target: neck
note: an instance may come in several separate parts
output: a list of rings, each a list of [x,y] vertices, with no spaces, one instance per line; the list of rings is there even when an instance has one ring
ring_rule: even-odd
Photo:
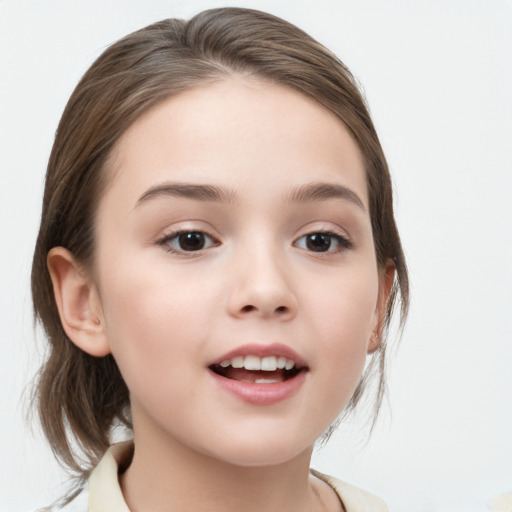
[[[179,510],[188,510],[216,512],[244,511],[249,512],[273,511],[286,512],[341,510],[340,504],[331,489],[326,489],[326,485],[310,475],[309,466],[312,449],[308,449],[291,460],[275,465],[248,467],[231,464],[196,451],[178,442],[167,439],[163,442],[155,435],[141,437],[135,436],[135,450],[131,465],[121,477],[121,486],[126,501],[131,512],[169,512]]]

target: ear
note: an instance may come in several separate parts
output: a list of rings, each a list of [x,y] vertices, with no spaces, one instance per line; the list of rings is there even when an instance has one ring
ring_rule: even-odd
[[[97,288],[85,270],[68,250],[62,247],[55,247],[48,253],[47,264],[53,285],[55,299],[62,325],[67,335],[74,344],[87,353],[93,356],[101,357],[110,353],[110,348],[105,330],[105,326],[100,299]]]
[[[384,269],[379,274],[379,289],[377,303],[375,313],[375,324],[373,328],[371,337],[369,341],[367,352],[372,353],[378,349],[381,342],[382,332],[384,325],[388,300],[394,280],[396,269],[394,263],[389,259]]]

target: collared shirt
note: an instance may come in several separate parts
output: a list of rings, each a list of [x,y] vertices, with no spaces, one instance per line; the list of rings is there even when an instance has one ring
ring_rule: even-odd
[[[119,466],[133,448],[133,443],[130,441],[114,444],[108,450],[98,465],[90,475],[88,487],[88,506],[81,504],[83,499],[75,500],[62,509],[62,512],[130,512],[121,490],[118,477],[118,470]],[[388,512],[387,506],[378,498],[358,488],[334,478],[312,470],[312,474],[326,483],[337,493],[347,512]],[[51,512],[51,509],[42,509],[37,512]]]
[[[503,494],[489,501],[488,505],[492,512],[512,512],[512,492]]]

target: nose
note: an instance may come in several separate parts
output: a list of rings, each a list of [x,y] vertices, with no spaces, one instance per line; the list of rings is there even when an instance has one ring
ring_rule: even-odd
[[[235,264],[231,266],[231,289],[228,301],[228,308],[229,314],[238,318],[256,317],[284,321],[292,320],[296,316],[297,310],[297,299],[292,286],[293,282],[289,265],[275,254],[275,251],[265,251],[262,247],[257,251],[248,251],[252,254],[238,255]]]

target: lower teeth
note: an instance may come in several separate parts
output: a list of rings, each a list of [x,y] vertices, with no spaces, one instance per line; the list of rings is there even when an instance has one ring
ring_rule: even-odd
[[[225,368],[218,365],[213,365],[209,368],[220,376],[241,382],[244,382],[256,384],[266,384],[281,383],[292,378],[301,371],[295,368],[291,370],[261,371],[253,371],[242,369],[234,369],[230,367]]]

